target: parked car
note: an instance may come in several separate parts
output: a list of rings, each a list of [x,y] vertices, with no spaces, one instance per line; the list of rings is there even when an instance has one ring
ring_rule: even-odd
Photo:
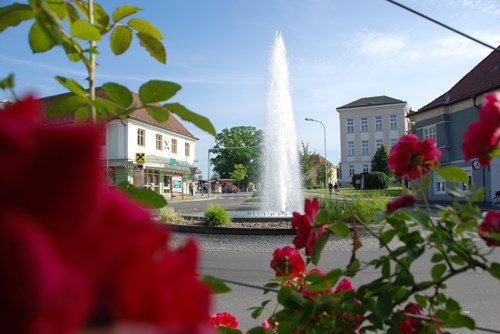
[[[238,188],[234,185],[229,183],[225,183],[222,187],[222,193],[236,193],[238,192]]]

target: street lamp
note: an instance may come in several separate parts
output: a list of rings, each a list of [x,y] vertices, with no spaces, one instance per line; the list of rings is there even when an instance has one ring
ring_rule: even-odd
[[[319,123],[323,126],[324,134],[324,146],[325,152],[324,156],[325,162],[325,184],[326,194],[328,194],[328,184],[327,180],[328,176],[327,177],[328,171],[327,166],[326,145],[326,130],[325,126],[321,121],[306,117],[305,120],[306,121],[310,121]]]

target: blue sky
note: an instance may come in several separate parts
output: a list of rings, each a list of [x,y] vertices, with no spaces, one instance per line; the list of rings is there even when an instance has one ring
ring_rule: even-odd
[[[492,51],[383,0],[191,0],[125,1],[105,0],[100,2],[108,12],[123,3],[145,8],[136,16],[148,20],[161,30],[167,51],[167,65],[154,61],[134,40],[131,50],[120,56],[114,56],[106,45],[107,37],[99,44],[101,53],[98,57],[97,85],[111,81],[121,83],[136,91],[141,84],[152,79],[175,81],[183,88],[171,101],[181,103],[193,111],[210,118],[217,131],[239,125],[263,128],[270,50],[276,31],[281,31],[286,45],[289,65],[292,97],[298,141],[309,145],[310,150],[324,155],[323,130],[320,124],[303,120],[308,117],[323,121],[327,131],[327,159],[336,164],[340,159],[339,121],[336,108],[363,97],[385,95],[408,102],[412,109],[417,110],[447,90]],[[0,32],[0,78],[12,73],[16,74],[16,89],[18,93],[33,91],[41,97],[65,92],[52,77],[59,75],[77,79],[84,85],[85,73],[81,64],[70,63],[59,48],[33,56],[27,44],[28,23]],[[404,4],[494,46],[500,45],[500,0],[399,0]],[[197,147],[198,165],[206,176],[208,149],[213,146],[213,138],[190,124],[185,124],[199,140]],[[0,0],[2,6],[12,2]],[[0,99],[8,97],[0,91]]]

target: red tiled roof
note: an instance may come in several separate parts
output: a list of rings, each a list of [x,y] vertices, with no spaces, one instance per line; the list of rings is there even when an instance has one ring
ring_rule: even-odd
[[[417,112],[423,112],[441,106],[454,104],[461,101],[469,98],[473,98],[484,93],[500,88],[500,51],[493,51],[460,80],[448,91],[418,110]],[[500,46],[496,49],[499,50]]]
[[[171,113],[169,113],[169,117],[167,121],[159,123],[147,112],[146,108],[138,108],[127,117],[149,124],[157,126],[182,135],[196,139],[198,139]],[[67,113],[59,116],[50,117],[46,117],[41,121],[47,125],[57,125],[73,123],[74,121],[74,113]],[[48,106],[55,100],[63,96],[71,94],[72,93],[66,93],[42,98],[41,99],[43,113],[45,116]],[[96,90],[96,97],[107,98],[102,88],[98,87]],[[133,99],[133,103],[137,105],[141,104],[138,94],[131,91]],[[162,104],[156,103],[152,105],[159,106]]]

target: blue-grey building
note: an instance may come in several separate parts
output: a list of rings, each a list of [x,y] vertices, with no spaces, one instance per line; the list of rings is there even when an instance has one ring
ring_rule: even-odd
[[[483,167],[478,164],[476,160],[465,162],[463,153],[461,148],[464,134],[469,124],[479,119],[478,112],[483,100],[484,94],[495,91],[500,90],[500,51],[493,51],[452,87],[448,91],[408,116],[415,124],[416,133],[420,139],[433,138],[442,152],[440,163],[442,167],[452,165],[462,168],[469,177],[469,181],[461,184],[445,182],[438,174],[431,175],[433,184],[428,189],[428,199],[434,201],[451,201],[448,191],[451,187],[458,187],[464,190],[468,190],[472,187],[485,189],[485,197],[484,204],[489,205],[496,191],[500,191],[500,158],[492,159],[490,166]]]

